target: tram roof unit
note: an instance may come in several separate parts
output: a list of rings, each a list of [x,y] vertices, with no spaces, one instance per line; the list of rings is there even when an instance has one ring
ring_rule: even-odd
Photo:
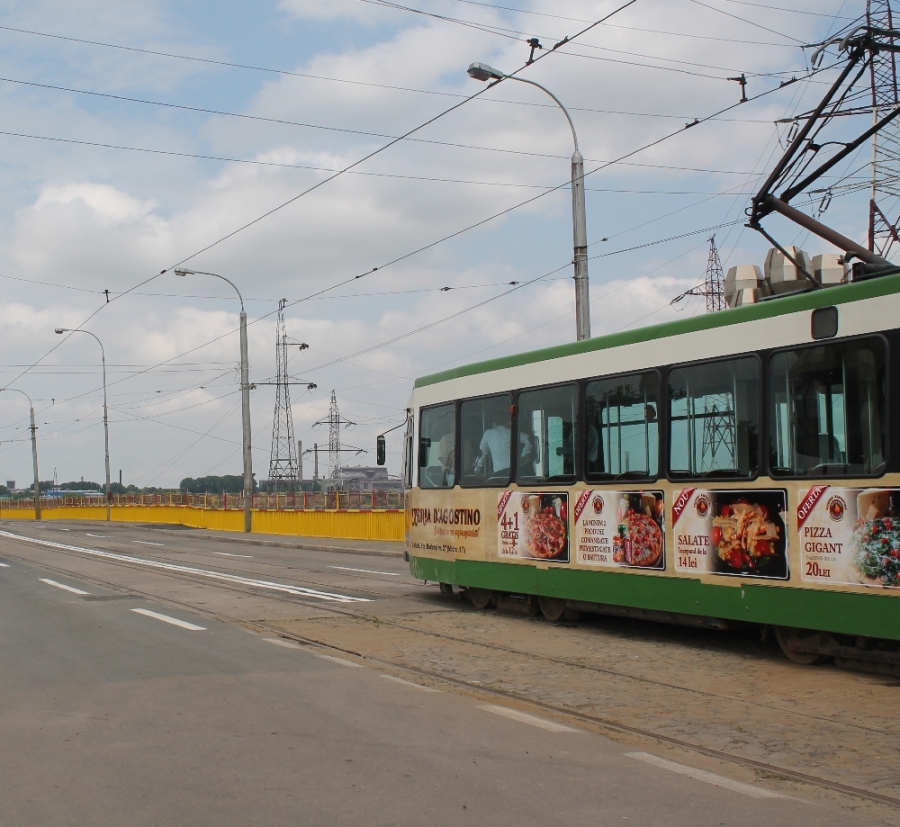
[[[674,321],[632,330],[474,363],[417,378],[413,387],[417,389],[452,381],[568,357],[575,357],[611,349],[780,317],[824,307],[845,305],[900,293],[900,274],[873,278],[770,299],[762,302],[683,320]],[[765,341],[749,346],[722,348],[705,354],[706,358],[773,347],[789,346],[812,340],[808,330],[798,342],[795,334],[784,341]],[[863,320],[859,319],[847,329],[842,320],[839,335],[850,335],[887,329],[900,325],[900,317],[894,312],[880,324],[877,315],[866,316],[867,330],[857,329]],[[686,360],[674,352],[670,358],[658,360],[659,364]],[[632,369],[631,364],[608,372],[616,373]],[[559,376],[559,381],[570,381],[572,376]]]

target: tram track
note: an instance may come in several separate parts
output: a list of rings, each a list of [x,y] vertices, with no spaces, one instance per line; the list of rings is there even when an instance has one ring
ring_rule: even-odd
[[[558,717],[688,750],[697,754],[857,798],[900,808],[900,799],[877,791],[744,756],[604,716],[545,701],[528,694],[492,686],[362,651],[324,639],[286,629],[276,622],[244,619],[228,613],[147,590],[128,587],[95,574],[45,562],[37,563],[27,557],[4,550],[4,556],[27,565],[35,565],[58,574],[88,580],[112,591],[161,602],[224,622],[239,625],[258,633],[272,635],[301,644],[351,656],[382,668],[448,685],[474,696],[506,699]],[[180,572],[154,570],[152,574],[176,580],[185,581],[243,595],[313,608],[317,611],[362,621],[375,622],[403,631],[463,645],[480,647],[517,656],[541,660],[572,668],[605,674],[665,688],[705,695],[720,700],[728,697],[623,672],[551,656],[525,652],[516,648],[423,629],[361,612],[296,597],[270,593],[233,583],[214,583]],[[859,730],[882,731],[849,722],[769,707],[807,719]],[[105,564],[138,571],[139,566],[121,561],[103,560]],[[91,559],[85,555],[53,549],[78,559]],[[420,604],[427,603],[420,598],[408,598]]]

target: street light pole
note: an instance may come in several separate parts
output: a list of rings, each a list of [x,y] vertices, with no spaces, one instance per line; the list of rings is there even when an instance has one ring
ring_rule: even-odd
[[[32,449],[33,461],[34,487],[34,498],[35,520],[41,520],[41,506],[40,487],[36,438],[36,428],[33,403],[29,395],[25,392],[19,389],[13,388],[1,388],[0,392],[5,391],[13,391],[23,394],[28,400],[30,408],[30,425]]]
[[[571,161],[571,181],[572,197],[575,298],[576,320],[576,336],[578,341],[590,338],[590,313],[585,198],[583,157],[580,152],[574,124],[568,111],[559,99],[548,89],[535,81],[513,75],[508,75],[485,64],[475,62],[468,67],[468,76],[480,81],[494,80],[498,82],[507,79],[522,82],[539,88],[551,97],[565,114],[573,136],[574,150]]]
[[[94,338],[98,343],[101,349],[103,388],[103,413],[105,456],[105,488],[106,510],[106,520],[110,521],[111,515],[110,463],[109,452],[108,415],[105,349],[99,338],[91,332],[84,329],[55,328],[56,334],[82,332]]]
[[[252,532],[252,500],[253,490],[251,428],[249,396],[250,386],[247,329],[247,319],[242,296],[236,285],[227,278],[219,274],[203,271],[197,271],[184,268],[176,268],[175,275],[182,277],[189,275],[205,275],[218,278],[228,283],[235,290],[241,303],[240,322],[240,365],[242,404],[243,487],[244,517],[244,533]]]

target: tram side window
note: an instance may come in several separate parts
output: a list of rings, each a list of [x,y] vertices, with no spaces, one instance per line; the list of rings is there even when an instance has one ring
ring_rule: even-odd
[[[455,418],[455,405],[452,403],[422,410],[420,424],[419,455],[419,488],[451,488],[455,485],[456,447]]]
[[[508,485],[510,477],[511,399],[507,393],[495,396],[464,401],[460,407],[461,485],[473,487]]]
[[[522,484],[552,483],[561,484],[575,481],[575,436],[577,428],[577,414],[578,390],[576,385],[565,385],[523,392],[518,395],[517,440],[519,451],[517,462],[517,483]]]
[[[585,412],[586,416],[585,438],[586,462],[586,479],[593,481],[620,479],[652,479],[658,475],[659,453],[658,406],[659,375],[654,371],[650,372],[588,382],[586,386]]]
[[[883,473],[886,459],[886,344],[881,338],[839,342],[774,354],[771,361],[770,448],[771,472],[773,476],[873,475]]]
[[[755,356],[674,368],[669,372],[669,473],[672,478],[749,478],[756,476],[759,465],[760,364]]]

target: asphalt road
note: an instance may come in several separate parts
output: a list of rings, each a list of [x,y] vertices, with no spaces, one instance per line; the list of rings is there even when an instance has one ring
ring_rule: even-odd
[[[69,825],[457,825],[708,825],[863,825],[872,820],[767,786],[677,760],[662,749],[637,748],[512,702],[492,701],[428,684],[334,649],[300,645],[261,630],[255,619],[313,618],[334,610],[380,607],[387,617],[404,607],[438,614],[451,611],[430,589],[410,579],[402,559],[339,552],[244,546],[207,537],[118,526],[2,522],[0,530],[0,616],[0,827]]]

